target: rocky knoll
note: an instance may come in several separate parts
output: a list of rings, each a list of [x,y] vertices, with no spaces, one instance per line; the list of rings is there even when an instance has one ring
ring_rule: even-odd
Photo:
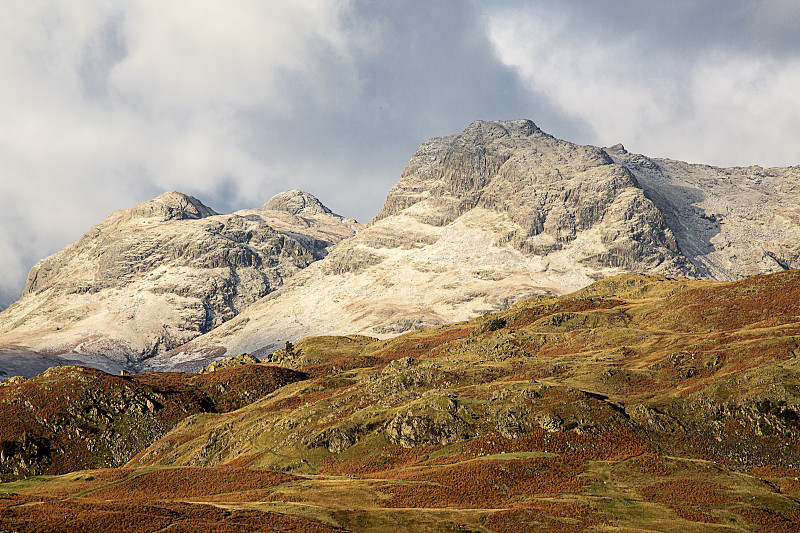
[[[607,149],[578,145],[549,136],[528,120],[501,122],[475,122],[458,135],[431,139],[418,148],[379,214],[357,235],[337,245],[325,259],[304,270],[280,289],[224,325],[182,347],[148,361],[150,368],[199,368],[212,358],[246,352],[262,356],[289,341],[309,335],[359,333],[385,338],[418,327],[456,321],[505,308],[521,298],[541,293],[564,294],[601,278],[625,272],[644,272],[695,278],[729,279],[800,266],[800,212],[795,202],[800,188],[800,169],[723,169],[631,155],[619,146]]]
[[[248,305],[281,286],[287,278],[325,256],[332,245],[355,232],[359,224],[332,213],[310,194],[294,190],[276,196],[261,209],[244,210],[228,215],[218,214],[189,195],[171,192],[127,210],[115,212],[85,234],[80,240],[38,263],[30,272],[23,297],[0,315],[0,370],[8,375],[18,374],[31,375],[53,364],[79,362],[114,371],[121,369],[136,370],[142,360],[180,345],[236,316]]]

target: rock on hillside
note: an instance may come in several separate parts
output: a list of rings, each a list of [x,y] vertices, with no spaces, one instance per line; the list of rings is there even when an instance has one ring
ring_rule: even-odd
[[[38,263],[30,272],[23,297],[0,315],[0,372],[34,374],[60,357],[65,365],[77,361],[113,371],[123,368],[135,371],[142,360],[171,349],[231,319],[256,300],[280,287],[287,278],[326,255],[331,245],[355,233],[359,226],[355,221],[335,215],[310,194],[294,190],[277,195],[261,209],[244,210],[228,215],[219,214],[189,195],[170,192],[126,210],[114,212],[75,243]]]
[[[504,122],[475,122],[460,134],[429,140],[417,150],[377,216],[358,235],[339,244],[326,258],[303,271],[278,291],[253,305],[236,319],[182,347],[149,361],[152,368],[198,368],[215,357],[247,352],[263,355],[289,341],[309,335],[357,333],[385,337],[418,327],[455,321],[508,307],[512,302],[537,293],[563,294],[598,279],[625,272],[645,272],[673,276],[726,279],[800,265],[800,212],[795,204],[800,180],[798,168],[760,170],[760,186],[754,186],[756,170],[717,169],[632,156],[618,147],[607,149],[578,145],[552,137],[527,120]],[[780,245],[767,238],[754,245],[753,240],[771,232],[780,237]]]

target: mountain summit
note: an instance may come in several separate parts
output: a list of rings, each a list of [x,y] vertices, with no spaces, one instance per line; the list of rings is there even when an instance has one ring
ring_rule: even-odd
[[[365,227],[333,214],[309,194],[288,190],[258,208],[220,216],[190,197],[173,192],[108,217],[78,241],[33,268],[25,296],[0,316],[0,363],[7,369],[74,361],[127,369],[201,370],[112,376],[96,369],[62,365],[29,380],[18,376],[0,381],[0,481],[34,478],[0,487],[0,531],[165,530],[396,531],[799,531],[800,520],[800,269],[800,254],[800,168],[716,168],[630,154],[621,144],[606,149],[556,140],[529,121],[475,122],[460,134],[429,140],[416,152],[379,214]]]
[[[311,216],[327,214],[333,215],[332,211],[325,206],[314,196],[309,193],[295,189],[276,194],[261,208],[264,210],[285,211],[297,216]]]
[[[405,213],[433,227],[447,226],[463,215],[475,209],[496,213],[510,223],[508,232],[496,236],[525,255],[552,256],[570,249],[577,263],[593,268],[618,267],[634,271],[644,270],[677,275],[695,275],[694,267],[681,255],[674,235],[656,205],[651,202],[627,168],[614,164],[610,156],[598,147],[577,145],[556,139],[544,133],[530,120],[504,122],[474,122],[461,135],[428,141],[418,150],[403,173],[399,182],[390,192],[385,205],[372,223]]]
[[[198,219],[220,214],[209,208],[193,196],[174,191],[162,194],[153,200],[141,203],[125,213],[134,218],[157,218],[163,221]]]

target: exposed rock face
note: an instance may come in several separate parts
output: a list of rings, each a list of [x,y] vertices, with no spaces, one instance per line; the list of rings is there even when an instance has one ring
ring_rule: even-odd
[[[568,249],[576,253],[575,261],[597,268],[611,267],[679,274],[694,274],[694,269],[679,253],[675,237],[658,209],[645,195],[633,176],[625,167],[616,165],[603,150],[590,146],[580,146],[553,138],[539,130],[532,122],[525,120],[500,123],[473,122],[461,135],[429,141],[420,148],[389,195],[386,204],[373,223],[405,211],[421,221],[434,226],[446,226],[476,207],[507,216],[513,225],[511,230],[497,235],[499,244],[506,243],[525,254],[545,256]]]
[[[280,287],[285,279],[325,256],[332,245],[355,232],[359,224],[334,214],[308,193],[291,191],[271,199],[263,209],[244,210],[227,216],[218,214],[191,196],[171,191],[127,210],[114,212],[75,243],[38,263],[30,272],[23,297],[0,315],[0,345],[21,352],[26,351],[76,360],[116,372],[121,368],[136,370],[142,360],[182,344],[238,315],[249,304]],[[30,375],[38,370],[32,359]]]
[[[216,361],[203,368],[200,372],[201,374],[213,372],[221,369],[250,364],[257,364],[261,361],[250,354],[242,354],[230,357]]]
[[[665,159],[653,159],[626,151],[621,144],[605,150],[614,160],[630,170],[647,196],[658,208],[677,239],[679,250],[695,267],[702,278],[730,280],[800,267],[800,181],[800,166],[781,168],[742,167],[720,168]]]
[[[504,308],[524,297],[541,293],[560,294],[583,287],[595,280],[624,272],[644,272],[695,278],[726,279],[800,266],[800,213],[795,200],[800,194],[800,169],[722,169],[630,155],[620,147],[604,149],[573,144],[545,134],[529,120],[503,122],[475,122],[460,134],[429,140],[417,150],[377,216],[358,235],[337,245],[325,259],[307,268],[274,294],[252,305],[244,314],[184,347],[151,361],[153,368],[197,368],[209,360],[209,354],[250,352],[261,356],[281,346],[284,341],[310,335],[357,333],[386,337],[411,329],[460,320]],[[306,204],[296,198],[291,209],[303,209]]]
[[[422,445],[446,445],[474,435],[474,429],[463,418],[467,411],[462,408],[460,413],[457,405],[452,399],[444,398],[423,407],[420,412],[408,411],[397,415],[387,424],[385,432],[390,442],[406,448]]]
[[[330,249],[330,245],[354,233],[355,223],[334,215],[311,195],[295,190],[277,195],[261,209],[218,216],[195,199],[174,193],[111,216],[74,245],[37,265],[31,274],[24,298],[0,315],[0,349],[17,354],[31,348],[47,354],[66,354],[117,371],[96,354],[125,354],[115,364],[137,368],[197,370],[217,358],[247,352],[261,358],[289,341],[312,335],[356,333],[384,337],[503,309],[522,298],[541,293],[563,294],[609,276],[631,271],[695,278],[731,279],[800,266],[800,167],[780,169],[742,168],[724,169],[633,155],[620,145],[605,149],[572,144],[546,134],[528,120],[503,122],[475,122],[458,135],[432,139],[418,148],[381,210],[365,229]]]

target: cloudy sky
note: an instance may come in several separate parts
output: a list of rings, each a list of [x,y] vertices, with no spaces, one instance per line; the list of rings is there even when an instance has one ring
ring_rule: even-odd
[[[275,193],[295,187],[310,191],[337,212],[366,222],[375,214],[417,146],[428,138],[462,131],[472,120],[530,118],[548,133],[576,142],[606,146],[620,142],[633,152],[725,166],[738,165],[786,166],[800,163],[800,3],[793,0],[685,0],[529,1],[165,0],[7,0],[0,23],[0,305],[18,298],[28,270],[36,261],[71,242],[113,210],[127,208],[170,189],[190,193],[221,213],[261,205]]]

